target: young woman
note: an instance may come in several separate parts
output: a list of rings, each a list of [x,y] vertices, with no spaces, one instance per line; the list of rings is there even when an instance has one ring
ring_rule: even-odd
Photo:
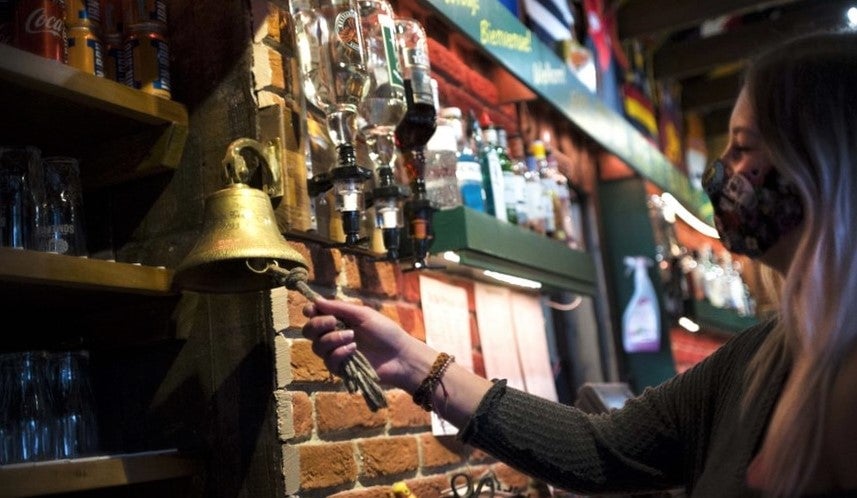
[[[849,319],[857,302],[857,124],[857,33],[811,35],[788,43],[758,58],[751,66],[730,120],[730,140],[721,157],[707,171],[704,179],[723,243],[732,251],[756,258],[781,276],[780,303],[776,317],[737,336],[699,365],[626,403],[625,408],[603,415],[588,415],[572,407],[552,403],[470,373],[369,308],[328,300],[307,307],[304,333],[331,371],[337,372],[347,355],[359,348],[376,369],[383,382],[413,393],[416,402],[461,428],[460,438],[524,472],[562,488],[584,493],[635,492],[684,486],[690,496],[842,496],[857,491],[857,356],[857,326]],[[334,330],[338,318],[351,329]]]

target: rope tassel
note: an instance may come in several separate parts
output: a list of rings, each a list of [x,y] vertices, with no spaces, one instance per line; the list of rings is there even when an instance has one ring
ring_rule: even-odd
[[[345,361],[342,370],[339,374],[343,379],[346,389],[351,393],[361,392],[368,407],[374,412],[388,406],[383,389],[379,385],[380,379],[370,363],[360,351],[355,350]],[[308,271],[302,267],[296,267],[289,271],[282,268],[275,262],[267,265],[265,271],[275,274],[278,279],[287,289],[299,292],[311,302],[315,303],[322,297],[308,285]],[[337,321],[337,329],[347,328],[345,324]]]

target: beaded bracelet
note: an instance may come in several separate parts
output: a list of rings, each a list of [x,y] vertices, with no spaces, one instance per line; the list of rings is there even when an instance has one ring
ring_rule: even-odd
[[[442,380],[443,375],[450,365],[454,360],[454,356],[441,352],[437,357],[426,377],[415,390],[412,396],[413,402],[428,412],[433,411],[433,394],[436,387],[440,385],[443,391],[444,399],[448,398],[448,393]]]

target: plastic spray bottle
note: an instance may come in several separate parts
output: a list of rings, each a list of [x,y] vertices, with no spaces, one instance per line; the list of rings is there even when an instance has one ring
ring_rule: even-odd
[[[628,272],[633,271],[635,286],[633,294],[623,314],[623,347],[626,353],[657,352],[660,347],[660,315],[659,306],[652,282],[649,277],[647,269],[653,264],[652,260],[643,256],[629,256],[624,259]]]

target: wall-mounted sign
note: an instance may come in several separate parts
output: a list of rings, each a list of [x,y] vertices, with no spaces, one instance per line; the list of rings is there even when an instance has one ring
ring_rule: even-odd
[[[712,224],[713,213],[708,198],[702,191],[692,188],[687,177],[671,164],[661,152],[647,140],[622,117],[604,105],[574,74],[570,68],[497,0],[426,0],[424,1],[474,42],[482,46],[488,55],[608,150],[620,158],[639,173],[662,189],[671,193],[700,218]]]

